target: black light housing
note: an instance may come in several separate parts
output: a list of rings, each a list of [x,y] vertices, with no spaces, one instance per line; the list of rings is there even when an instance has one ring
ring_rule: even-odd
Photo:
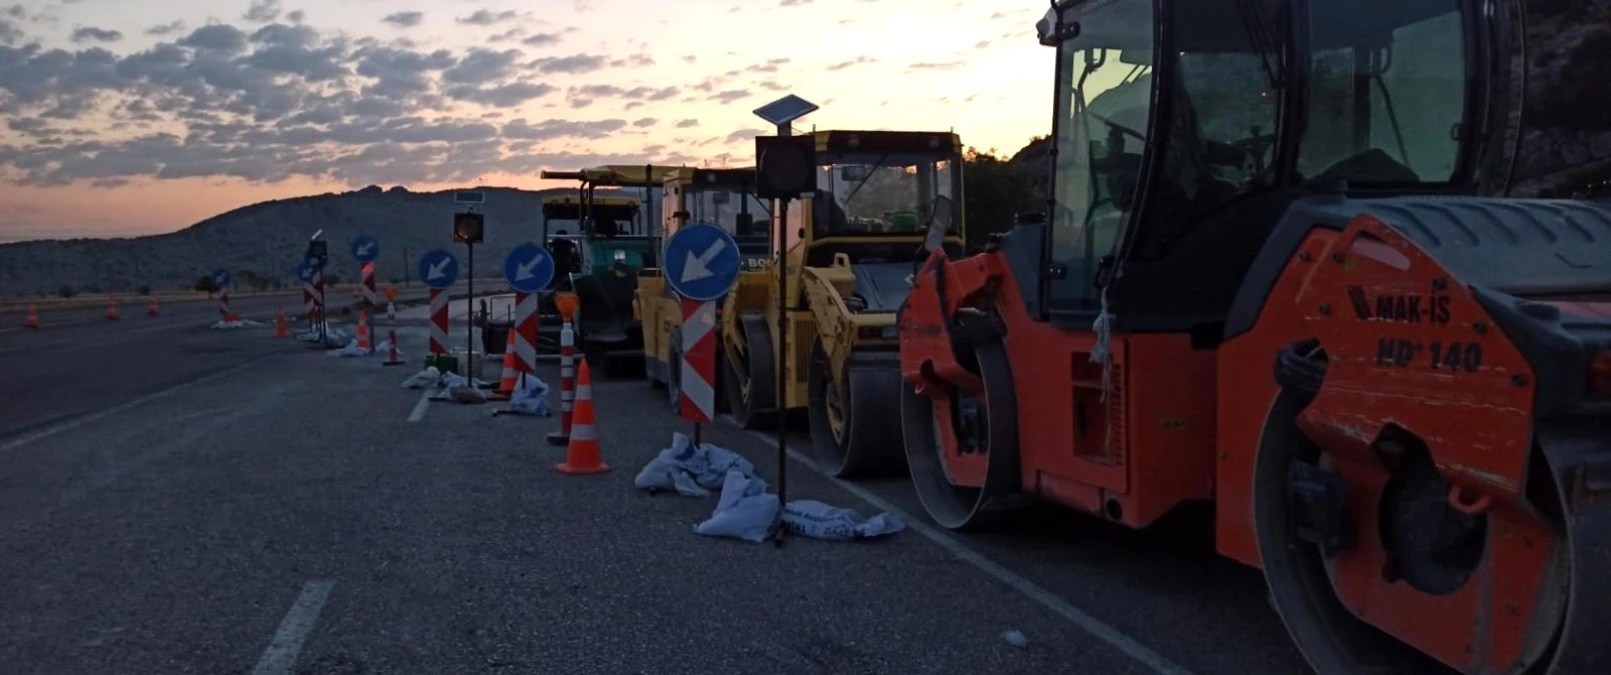
[[[484,235],[484,215],[477,213],[462,213],[455,216],[453,231],[454,240],[456,243],[473,244],[483,243]]]
[[[816,190],[815,170],[817,165],[815,140],[813,136],[759,136],[755,138],[757,163],[756,196],[763,199],[794,199]]]

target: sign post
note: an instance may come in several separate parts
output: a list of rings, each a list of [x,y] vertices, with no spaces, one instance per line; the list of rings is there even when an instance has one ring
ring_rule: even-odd
[[[674,368],[679,368],[680,412],[683,419],[694,424],[693,438],[696,446],[702,442],[702,424],[711,421],[715,416],[716,356],[716,301],[729,292],[737,282],[741,263],[737,243],[725,230],[707,223],[698,223],[680,229],[667,240],[663,258],[667,283],[680,296],[683,320],[680,329],[682,351],[680,364],[669,364]]]
[[[378,241],[374,237],[367,235],[360,235],[352,240],[350,247],[353,256],[360,263],[361,281],[360,287],[362,300],[366,309],[373,309],[378,305],[375,282],[375,266],[374,261],[378,259],[380,252]]]
[[[313,284],[314,270],[305,259],[297,267],[297,278],[302,283],[304,316],[308,319],[310,333],[314,327],[314,314],[316,307],[314,301],[314,291]]]
[[[311,270],[312,293],[315,304],[315,313],[319,336],[319,348],[328,348],[328,327],[326,313],[325,291],[323,280],[323,271],[328,259],[326,242],[314,240],[309,242],[309,248],[303,263]]]
[[[515,328],[515,342],[516,368],[520,375],[522,389],[527,374],[534,373],[538,327],[538,292],[548,286],[555,272],[555,265],[551,254],[542,247],[527,241],[513,248],[504,263],[504,275],[511,288],[516,291]]]
[[[429,350],[432,355],[442,355],[447,353],[448,332],[448,296],[445,291],[456,282],[459,274],[458,262],[449,251],[437,249],[425,253],[419,260],[419,276],[429,289],[430,333]]]
[[[474,288],[474,263],[473,246],[484,241],[485,216],[473,210],[485,201],[484,194],[479,192],[460,192],[455,194],[455,203],[465,205],[466,211],[455,215],[453,226],[454,242],[466,244],[466,277],[468,288],[466,322],[466,359],[464,375],[474,382],[476,373],[470,366],[473,360],[474,346],[473,333],[474,329],[473,304],[475,299]]]
[[[787,505],[787,485],[786,418],[788,382],[788,344],[787,299],[788,205],[790,200],[814,192],[816,165],[815,146],[810,137],[793,137],[791,123],[819,109],[817,105],[791,94],[751,112],[776,127],[776,137],[756,137],[756,197],[775,200],[773,213],[778,213],[774,242],[778,275],[776,332],[778,373],[776,378],[778,494],[780,504]],[[775,545],[781,546],[786,528],[782,527],[781,510],[773,531]]]
[[[224,321],[231,321],[231,314],[229,302],[229,287],[232,281],[232,276],[229,270],[223,268],[214,271],[213,276],[214,285],[220,290],[219,303],[220,320]]]

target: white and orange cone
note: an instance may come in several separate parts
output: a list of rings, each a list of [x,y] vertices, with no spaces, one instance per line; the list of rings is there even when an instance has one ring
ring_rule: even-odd
[[[601,460],[601,451],[598,439],[590,376],[587,362],[582,360],[579,368],[574,415],[567,448],[567,456],[564,462],[556,464],[556,470],[567,475],[596,474],[610,471],[611,467]]]
[[[40,326],[37,310],[34,304],[28,303],[26,310],[26,316],[24,324],[24,328],[32,330],[38,330]]]
[[[515,353],[515,332],[510,330],[504,356],[503,368],[498,388],[494,392],[498,397],[509,397],[518,385],[520,374],[517,364],[518,357]]]
[[[371,343],[366,312],[360,310],[358,314],[356,332],[357,345],[360,351],[366,354],[372,353],[373,349]]]

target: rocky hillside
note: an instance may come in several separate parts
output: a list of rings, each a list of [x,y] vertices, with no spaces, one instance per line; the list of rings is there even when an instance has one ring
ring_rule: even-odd
[[[332,252],[329,273],[351,280],[357,276],[357,265],[348,251],[349,242],[361,232],[379,239],[383,251],[377,265],[377,279],[382,283],[413,274],[419,254],[432,248],[453,246],[462,261],[463,246],[451,244],[452,215],[463,209],[454,205],[452,192],[414,193],[398,186],[387,190],[373,186],[356,191],[269,201],[233,210],[170,234],[134,238],[37,241],[0,245],[0,295],[55,294],[65,286],[82,293],[131,292],[143,286],[164,290],[189,289],[200,276],[219,268],[234,269],[238,285],[255,274],[269,285],[295,283],[295,268],[310,236],[321,228]],[[540,203],[549,194],[574,194],[573,190],[530,191],[502,188],[476,188],[486,194],[486,245],[476,248],[477,277],[501,275],[501,261],[515,244],[540,239]],[[405,247],[412,269],[402,269]]]
[[[1526,56],[1513,64],[1512,79],[1525,82],[1525,99],[1519,119],[1512,119],[1512,128],[1520,129],[1521,141],[1514,165],[1512,193],[1521,196],[1569,196],[1587,191],[1602,192],[1611,178],[1611,86],[1611,21],[1611,0],[1526,0]]]

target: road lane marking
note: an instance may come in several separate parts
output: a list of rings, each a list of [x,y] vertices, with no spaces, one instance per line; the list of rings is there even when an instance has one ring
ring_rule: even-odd
[[[134,399],[112,407],[73,418],[0,444],[0,453],[4,453],[40,440],[75,429],[117,413],[137,407],[180,391],[226,377],[254,364],[242,363],[225,369],[221,371],[175,385]]]
[[[920,521],[900,508],[860,486],[829,475],[822,471],[813,460],[794,448],[786,450],[790,459],[814,472],[868,504],[901,520],[906,526],[982,572],[1048,609],[1085,632],[1136,660],[1160,675],[1193,675],[1190,671],[1024,577],[1020,576],[925,522]],[[776,435],[755,430],[744,430],[755,438],[776,447]],[[726,422],[733,424],[732,417],[724,415]]]
[[[407,419],[408,422],[418,422],[422,420],[429,407],[431,390],[427,389],[422,393],[420,398],[414,407]]]
[[[253,670],[253,675],[277,675],[292,672],[301,648],[315,624],[333,586],[333,581],[322,580],[308,582],[281,622],[278,629]]]

